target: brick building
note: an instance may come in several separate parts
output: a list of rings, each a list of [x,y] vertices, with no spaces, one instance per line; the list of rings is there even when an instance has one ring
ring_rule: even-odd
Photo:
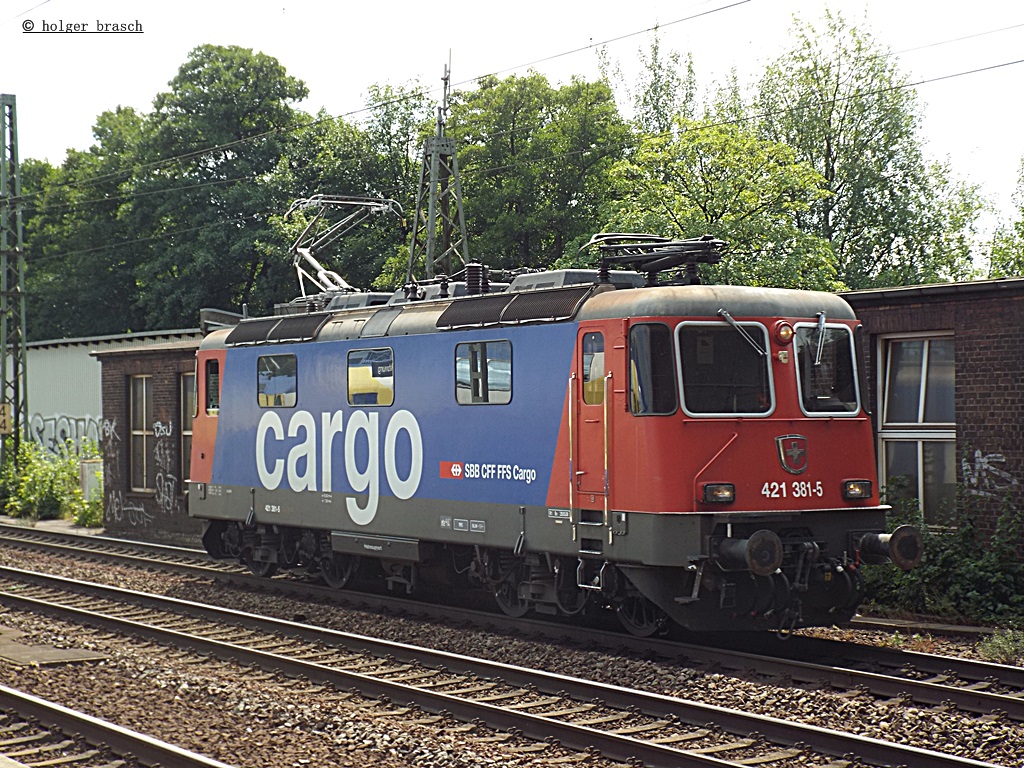
[[[101,439],[104,467],[104,526],[111,535],[192,546],[196,546],[203,527],[199,522],[188,517],[185,492],[189,473],[192,416],[194,412],[195,354],[200,340],[193,338],[158,345],[94,353],[102,365],[102,413],[106,426]]]
[[[1021,482],[1024,478],[1024,342],[1024,277],[995,280],[876,289],[842,294],[865,325],[866,384],[877,430],[880,483],[884,486],[897,476],[908,479],[911,492],[920,499],[926,521],[937,526],[950,521],[958,485],[970,497],[968,502],[980,531],[991,534],[1005,499],[1019,508],[1024,501]]]

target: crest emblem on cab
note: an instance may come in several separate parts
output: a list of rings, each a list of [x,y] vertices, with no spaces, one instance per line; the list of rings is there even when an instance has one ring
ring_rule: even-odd
[[[807,469],[808,459],[807,438],[802,435],[791,434],[777,437],[775,439],[780,462],[784,470],[792,474],[801,474]]]

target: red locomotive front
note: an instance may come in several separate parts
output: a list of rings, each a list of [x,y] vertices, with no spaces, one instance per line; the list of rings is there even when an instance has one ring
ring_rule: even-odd
[[[856,335],[859,325],[847,303],[835,295],[790,290],[691,285],[609,292],[596,296],[582,309],[566,414],[555,465],[565,468],[550,490],[549,505],[574,510],[575,535],[587,543],[581,550],[595,555],[615,551],[620,569],[648,599],[685,626],[729,626],[742,614],[741,624],[782,627],[846,620],[864,595],[859,565],[888,557],[901,567],[914,567],[921,556],[920,537],[912,528],[883,535],[886,507],[880,503],[870,417],[863,407]],[[594,538],[597,529],[608,530],[608,538]],[[616,518],[623,538],[616,542]]]

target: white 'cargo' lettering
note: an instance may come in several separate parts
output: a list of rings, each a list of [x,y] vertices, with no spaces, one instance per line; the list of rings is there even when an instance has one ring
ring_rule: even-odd
[[[333,491],[332,453],[336,436],[344,433],[344,458],[347,481],[355,494],[367,493],[366,505],[361,507],[355,498],[346,498],[349,516],[357,525],[366,525],[375,517],[379,500],[380,470],[379,412],[351,411],[346,426],[343,411],[320,414],[319,439],[317,420],[311,412],[299,410],[293,413],[286,428],[278,412],[266,411],[258,423],[255,442],[257,475],[262,486],[269,490],[277,490],[284,480],[293,491]],[[410,499],[417,491],[422,475],[423,449],[421,432],[415,416],[410,411],[400,410],[393,415],[387,425],[383,448],[383,458],[387,484],[398,499]],[[287,459],[278,458],[268,462],[270,443],[284,443],[286,433],[289,438],[302,438],[288,449]],[[409,466],[400,468],[397,463],[397,446],[401,432],[407,433],[410,449]],[[364,436],[367,451],[365,466],[357,465],[356,452]]]

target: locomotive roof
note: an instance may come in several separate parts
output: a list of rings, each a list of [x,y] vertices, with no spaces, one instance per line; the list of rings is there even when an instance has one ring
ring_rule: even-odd
[[[576,317],[580,320],[586,320],[644,316],[689,316],[717,318],[719,309],[725,309],[735,317],[785,317],[812,318],[823,311],[829,320],[840,319],[849,320],[856,319],[853,310],[845,300],[835,294],[789,289],[723,285],[691,285],[687,286],[666,286],[653,289],[605,292],[595,296],[584,305]]]
[[[829,320],[855,320],[854,312],[846,301],[835,294],[788,289],[717,285],[685,285],[615,289],[609,285],[591,283],[530,291],[499,293],[295,315],[266,317],[242,321],[232,329],[213,332],[202,342],[202,348],[312,340],[362,339],[424,334],[457,329],[513,326],[527,323],[643,317],[697,317],[718,318],[719,310],[725,309],[734,317],[766,317],[813,318],[823,311]]]

